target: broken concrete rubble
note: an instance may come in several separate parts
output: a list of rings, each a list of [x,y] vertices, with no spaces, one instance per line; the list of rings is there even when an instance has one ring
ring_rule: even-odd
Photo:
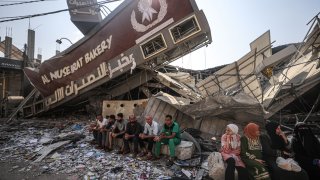
[[[31,128],[25,127],[13,130],[9,132],[5,131],[1,131],[0,136],[10,132],[10,139],[0,146],[0,162],[15,161],[24,161],[30,165],[23,167],[18,166],[12,167],[12,171],[19,173],[24,173],[33,172],[35,168],[40,170],[38,176],[45,174],[66,174],[67,177],[78,177],[77,179],[166,179],[171,179],[168,170],[172,167],[166,167],[164,161],[144,161],[127,156],[118,155],[114,152],[107,153],[94,147],[90,143],[93,138],[88,129],[90,122],[87,121],[69,125],[62,129],[55,128],[51,129],[43,128]],[[187,165],[182,169],[177,169],[173,172],[174,176],[185,177],[186,173],[191,179],[196,177],[198,173],[198,169],[193,169],[191,165]],[[190,152],[184,151],[194,151],[194,146],[192,142],[181,143],[181,148],[177,148],[180,159],[186,159],[190,157]],[[72,141],[76,136],[74,134],[83,135],[76,141]],[[6,129],[10,129],[10,125],[2,126],[2,130]],[[56,143],[47,144],[54,139],[58,139]],[[185,164],[183,160],[176,161],[181,165]],[[199,176],[206,176],[206,173],[201,171]],[[30,123],[34,120],[29,120],[30,124],[36,124],[36,122]],[[44,125],[43,121],[37,121],[41,124]],[[49,124],[53,122],[45,122]],[[41,155],[37,157],[34,155]],[[198,162],[194,164],[200,164]]]
[[[201,99],[201,95],[197,92],[195,91],[196,89],[194,88],[195,84],[192,85],[193,80],[192,82],[185,81],[188,79],[186,79],[178,78],[172,74],[167,74],[159,72],[158,71],[156,78],[157,80],[166,86],[173,90],[179,94],[183,97],[187,98],[193,101],[198,101]],[[176,79],[176,80],[172,78],[170,77],[175,77]]]
[[[160,93],[149,99],[148,103],[142,116],[147,114],[153,116],[155,121],[161,124],[164,124],[164,116],[167,114],[173,114],[176,118],[175,120],[179,123],[182,129],[188,128],[192,128],[208,134],[204,138],[209,139],[213,136],[219,136],[224,133],[225,126],[229,123],[235,123],[240,125],[240,127],[251,121],[254,121],[261,125],[264,113],[264,112],[259,102],[258,102],[253,98],[243,93],[240,93],[233,96],[228,96],[221,94],[206,98],[196,103],[192,104],[186,99],[175,97],[165,93]]]
[[[41,157],[39,157],[33,162],[39,162],[43,160],[41,159],[43,159],[49,154],[53,151],[54,151],[62,146],[67,144],[71,142],[71,141],[68,140],[68,141],[57,142],[57,143],[49,145],[50,146],[44,147],[42,149],[41,148],[39,152],[36,153],[41,155],[39,156]]]

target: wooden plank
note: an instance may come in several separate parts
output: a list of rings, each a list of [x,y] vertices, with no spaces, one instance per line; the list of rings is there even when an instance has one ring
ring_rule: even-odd
[[[13,112],[14,113],[10,114],[9,119],[8,118],[7,123],[11,122],[12,118],[20,111],[18,110],[21,110],[26,103],[27,103],[30,98],[32,98],[37,91],[37,90],[35,87],[28,95],[19,105]]]

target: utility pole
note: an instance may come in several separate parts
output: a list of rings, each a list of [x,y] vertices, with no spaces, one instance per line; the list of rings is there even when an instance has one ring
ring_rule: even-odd
[[[5,77],[5,72],[3,69],[2,74],[2,80],[3,78],[2,83],[2,98],[5,98],[5,88],[6,84]]]

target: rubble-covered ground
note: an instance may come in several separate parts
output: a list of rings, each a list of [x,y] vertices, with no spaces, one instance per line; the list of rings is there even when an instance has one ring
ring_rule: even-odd
[[[176,165],[166,168],[164,159],[156,161],[144,161],[138,158],[132,158],[131,155],[119,155],[114,151],[109,153],[96,148],[90,143],[93,137],[88,130],[89,121],[84,119],[82,120],[50,119],[42,120],[38,119],[16,120],[8,124],[2,119],[0,125],[0,179],[43,179],[91,179],[169,179],[174,176],[183,179],[190,179],[197,176],[198,168],[182,168]],[[47,147],[53,144],[66,141],[64,146],[54,149],[48,154],[45,153]]]

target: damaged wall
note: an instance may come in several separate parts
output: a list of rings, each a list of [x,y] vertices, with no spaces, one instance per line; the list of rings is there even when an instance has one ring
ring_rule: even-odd
[[[102,112],[103,117],[105,117],[107,115],[116,115],[119,113],[123,113],[124,117],[124,119],[128,119],[129,115],[134,114],[134,109],[139,106],[145,107],[147,103],[148,99],[140,99],[142,100],[125,101],[127,100],[117,101],[113,100],[107,101],[103,101],[103,105]]]

